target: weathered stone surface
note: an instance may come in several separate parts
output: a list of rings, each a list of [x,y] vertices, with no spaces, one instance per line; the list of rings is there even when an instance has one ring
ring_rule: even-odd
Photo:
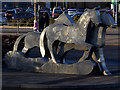
[[[39,68],[48,61],[46,60],[44,60],[40,58],[26,58],[18,52],[10,51],[5,55],[5,63],[7,64],[8,68],[13,69],[14,69],[30,72],[39,72]]]
[[[67,65],[58,63],[57,64],[51,61],[50,61],[47,63],[46,63],[41,67],[42,71],[50,73],[59,73],[70,74],[74,74],[87,75],[93,72],[94,66],[94,65],[90,60],[86,60],[84,61],[72,64]]]
[[[69,65],[66,65],[58,63],[56,64],[51,61],[50,59],[49,63],[47,59],[46,60],[42,58],[26,58],[19,53],[20,52],[14,52],[10,51],[6,54],[5,59],[5,61],[8,66],[9,69],[15,69],[28,72],[41,72],[54,73],[58,73],[71,74],[75,74],[86,75],[92,73],[94,69],[94,64],[89,60],[87,60],[73,64]]]
[[[103,49],[102,49],[105,44],[105,32],[108,26],[114,25],[114,20],[110,17],[108,13],[105,12],[103,15],[100,15],[100,11],[97,9],[92,9],[83,13],[79,20],[78,19],[78,23],[73,25],[69,17],[64,13],[59,17],[55,23],[45,28],[41,35],[41,33],[34,33],[32,32],[20,37],[17,42],[15,45],[13,52],[8,52],[6,55],[6,62],[9,68],[11,68],[24,71],[33,72],[40,72],[59,73],[74,74],[87,75],[93,72],[94,70],[94,65],[92,61],[94,61],[95,65],[100,68],[98,69],[97,69],[105,75],[112,75],[109,71],[106,66],[104,57],[103,53]],[[77,63],[67,65],[58,63],[57,60],[60,57],[58,56],[62,57],[62,61],[64,59],[65,53],[69,51],[69,49],[76,49],[81,50],[81,49],[85,51],[82,57]],[[45,56],[46,52],[50,52],[50,57],[48,54],[47,58],[49,58],[49,60],[45,60],[42,58],[27,58],[23,57],[27,55],[24,54],[27,53],[30,49],[34,48],[34,46],[40,47],[40,50],[43,57]],[[22,52],[23,53],[19,53],[17,50],[19,45],[19,43],[23,38],[25,42]],[[57,52],[60,47],[60,50],[59,50],[61,54],[55,53]],[[107,19],[106,21],[103,19]],[[109,21],[110,23],[107,22]]]
[[[59,47],[59,43],[64,43],[63,47],[64,49],[61,50],[60,49],[61,53],[62,51],[63,50],[63,52],[60,56],[64,56],[67,51],[65,52],[64,52],[65,48],[64,46],[65,45],[73,44],[77,46],[83,47],[87,47],[88,49],[88,51],[85,51],[85,52],[81,60],[83,61],[87,59],[87,60],[92,58],[98,65],[101,71],[105,75],[110,75],[109,71],[106,67],[104,59],[103,53],[99,53],[102,52],[102,49],[105,44],[105,33],[108,26],[114,25],[114,21],[113,18],[111,18],[109,14],[105,12],[104,13],[103,15],[100,15],[100,10],[97,8],[93,8],[95,9],[90,9],[82,14],[80,18],[77,23],[78,24],[70,25],[64,25],[65,22],[66,24],[66,18],[65,20],[63,19],[67,16],[64,14],[62,14],[55,23],[51,25],[44,30],[44,35],[46,35],[48,48],[50,52],[51,57],[50,61],[51,60],[56,64],[58,63],[56,62],[57,58],[59,58],[56,53],[57,51],[57,47]],[[41,44],[42,42],[41,46],[44,46],[44,42],[42,39]],[[69,49],[77,49],[77,47],[72,46],[74,47]],[[92,53],[95,53],[94,58],[92,57]],[[59,70],[59,68],[55,67],[56,68]],[[56,72],[54,69],[53,72]],[[104,20],[107,19],[106,21]],[[55,43],[57,42],[58,44]],[[45,47],[40,47],[43,48]],[[50,67],[52,67],[51,65]],[[68,21],[68,18],[67,19]],[[108,22],[110,23],[107,23]],[[63,60],[63,57],[62,58]]]
[[[60,24],[71,25],[75,24],[73,20],[68,14],[68,13],[63,12],[57,19],[55,22],[55,24]]]

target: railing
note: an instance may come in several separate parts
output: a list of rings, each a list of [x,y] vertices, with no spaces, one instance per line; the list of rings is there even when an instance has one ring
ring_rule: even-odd
[[[20,19],[20,20],[14,19],[14,20],[7,20],[7,23],[6,23],[2,25],[4,28],[3,28],[3,32],[6,32],[4,31],[5,28],[9,27],[9,28],[15,28],[15,30],[11,30],[17,33],[23,33],[23,30],[24,30],[24,32],[27,32],[27,31],[33,31],[34,22],[33,22],[34,21],[34,18],[32,18],[27,20],[27,19]],[[54,23],[54,19],[50,18],[50,20],[49,20],[49,24],[51,24]],[[37,22],[38,22],[38,19],[37,19]],[[38,23],[38,26],[39,26],[39,23]],[[25,30],[25,29],[27,29]],[[16,30],[16,31],[15,31]]]

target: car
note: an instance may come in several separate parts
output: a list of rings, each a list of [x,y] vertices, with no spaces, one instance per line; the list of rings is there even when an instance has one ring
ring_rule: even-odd
[[[53,11],[51,7],[49,11],[50,12],[50,16],[52,16],[52,13]]]
[[[85,9],[77,9],[77,12],[82,12],[83,14],[84,10]]]
[[[7,18],[3,17],[1,18],[0,19],[0,25],[6,25],[7,23]]]
[[[52,13],[52,18],[55,18],[53,19],[58,18],[59,15],[63,13],[61,12],[63,12],[61,7],[54,7]]]
[[[73,17],[77,17],[75,16],[80,17],[83,13],[84,12],[79,12],[74,14],[70,17],[73,19],[75,18]]]
[[[110,15],[114,14],[113,13],[111,9],[100,9],[100,12],[101,14],[105,12],[109,12]]]
[[[6,10],[4,9],[0,9],[0,15],[4,17],[6,12]]]
[[[12,17],[15,13],[15,11],[13,10],[8,10],[7,12],[6,10],[5,16],[8,20],[12,19]]]
[[[24,12],[32,13],[34,16],[34,11],[33,7],[28,7],[28,9]]]
[[[15,13],[19,13],[23,11],[22,10],[21,8],[14,8],[16,9],[12,9]]]
[[[68,14],[71,16],[75,14],[76,12],[77,14],[77,10],[75,9],[68,9]]]
[[[34,17],[34,15],[30,13],[24,12],[20,12],[22,13],[17,13],[13,15],[12,19],[20,19],[24,18],[25,19],[29,19],[33,17]]]

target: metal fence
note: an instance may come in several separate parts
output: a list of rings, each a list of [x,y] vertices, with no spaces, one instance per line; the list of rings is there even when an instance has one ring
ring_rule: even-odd
[[[14,33],[26,33],[30,31],[35,31],[33,30],[34,24],[34,18],[33,18],[26,20],[27,19],[14,20],[15,19],[11,20],[7,20],[7,22],[2,25],[2,32],[5,33],[13,32]],[[49,24],[55,23],[53,22],[56,21],[52,18],[49,19]],[[38,21],[40,20],[37,19],[38,25],[39,27],[39,22]]]
[[[7,20],[7,22],[5,23],[0,24],[2,25],[2,33],[26,33],[30,31],[34,31],[33,30],[34,23],[32,22],[26,22],[23,20],[24,21],[18,20]]]

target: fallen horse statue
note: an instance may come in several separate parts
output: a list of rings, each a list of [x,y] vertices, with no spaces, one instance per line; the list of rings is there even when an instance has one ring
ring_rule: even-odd
[[[105,75],[112,75],[109,71],[106,66],[104,57],[103,52],[103,48],[105,45],[105,34],[107,27],[115,26],[113,25],[115,24],[113,19],[108,12],[104,12],[101,16],[100,11],[98,8],[93,8],[95,9],[90,9],[83,13],[80,18],[76,24],[74,23],[73,22],[67,14],[63,13],[54,24],[52,24],[45,28],[43,32],[41,33],[35,33],[31,32],[27,34],[20,36],[16,41],[13,51],[8,52],[6,55],[6,64],[7,62],[9,68],[11,68],[28,71],[55,73],[75,74],[86,75],[90,74],[95,71],[97,72],[97,71]],[[68,52],[74,49],[79,50],[83,50],[84,52],[83,56],[80,58],[78,62],[71,64],[64,64],[63,61],[65,62],[65,57]],[[41,58],[29,58],[25,56],[26,52],[36,46],[40,48],[40,50]],[[20,43],[23,39],[24,43],[25,41],[23,49],[19,49]],[[60,63],[57,63],[59,59]],[[46,57],[48,58],[46,60],[45,56]],[[65,21],[60,21],[63,20]],[[29,37],[31,36],[32,38]]]

